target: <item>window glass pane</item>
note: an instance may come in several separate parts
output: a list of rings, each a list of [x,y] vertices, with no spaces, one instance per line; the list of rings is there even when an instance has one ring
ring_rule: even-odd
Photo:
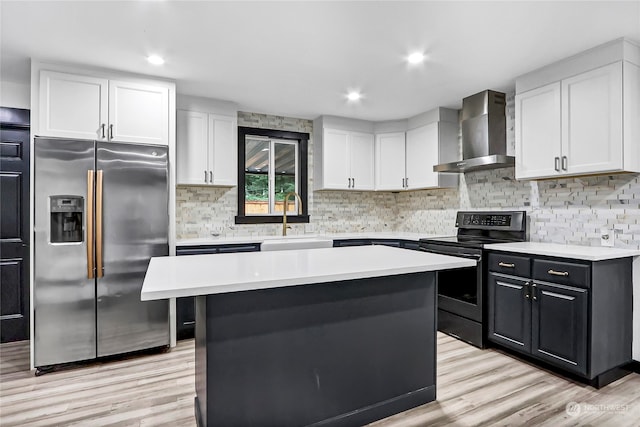
[[[269,214],[269,182],[270,140],[255,138],[247,136],[245,141],[246,145],[245,156],[245,215],[252,215]]]
[[[273,187],[274,195],[274,207],[275,213],[282,213],[284,209],[284,198],[287,193],[297,191],[295,172],[297,168],[296,148],[296,144],[275,142],[273,146],[274,148],[274,183]],[[287,208],[287,213],[294,213],[298,212],[298,201],[294,196],[290,196]]]

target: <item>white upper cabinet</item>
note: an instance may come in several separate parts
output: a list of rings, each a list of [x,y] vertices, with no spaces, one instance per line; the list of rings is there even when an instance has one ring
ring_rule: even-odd
[[[106,137],[106,126],[108,122],[108,80],[99,78],[47,71],[41,71],[40,76],[40,99],[39,132],[40,136],[66,137],[84,139],[101,139]]]
[[[439,163],[439,143],[438,122],[407,131],[406,142],[406,170],[405,189],[435,188],[439,186],[439,173],[433,171],[433,166]]]
[[[376,134],[375,149],[375,189],[380,190],[395,191],[404,189],[406,176],[405,165],[405,132],[391,132],[391,133]]]
[[[442,108],[437,108],[408,119],[405,124],[409,129],[405,132],[397,132],[381,133],[376,136],[376,190],[388,191],[412,190],[457,187],[458,183],[458,174],[446,174],[433,171],[433,165],[459,160],[458,137],[458,111]]]
[[[209,114],[209,126],[208,130],[209,148],[209,156],[210,167],[213,173],[213,185],[228,186],[233,186],[237,185],[237,168],[238,164],[237,157],[238,150],[237,145],[237,117]]]
[[[233,186],[237,185],[237,119],[233,117],[186,110],[177,110],[177,133],[177,185],[200,185]]]
[[[560,172],[561,148],[561,86],[558,82],[517,95],[515,99],[516,117],[518,121],[516,125],[516,173],[518,178],[530,178],[544,176],[552,176]]]
[[[38,135],[45,136],[92,139],[111,141],[165,145],[169,145],[169,90],[167,85],[161,84],[156,85],[133,82],[42,70],[40,76],[39,121]]]
[[[145,144],[168,145],[169,101],[168,88],[164,87],[117,80],[109,80],[109,140]]]
[[[177,164],[176,168],[177,180],[177,184],[194,185],[198,184],[203,185],[208,183],[209,173],[209,165],[208,142],[207,138],[208,132],[208,115],[205,113],[181,110],[177,110],[176,128]]]
[[[351,185],[350,176],[349,141],[349,132],[330,129],[324,129],[322,142],[322,154],[323,158],[322,167],[322,174],[323,180],[321,184],[321,188],[332,189],[349,189]]]
[[[315,189],[350,190],[374,190],[374,136],[370,133],[344,130],[322,127],[315,130],[314,147],[315,152],[314,156],[315,162],[314,168],[315,176]]]
[[[619,172],[640,172],[640,150],[638,141],[640,136],[640,65],[632,62],[640,57],[640,48],[625,41],[618,40],[521,77],[516,82],[516,179],[546,178]],[[556,80],[547,84],[555,76]]]
[[[622,61],[612,64],[562,81],[562,151],[561,170],[571,174],[584,174],[598,172],[618,171],[623,169],[623,153],[622,86]]]
[[[370,134],[353,132],[349,135],[350,139],[349,150],[351,189],[356,190],[374,190],[374,135]]]

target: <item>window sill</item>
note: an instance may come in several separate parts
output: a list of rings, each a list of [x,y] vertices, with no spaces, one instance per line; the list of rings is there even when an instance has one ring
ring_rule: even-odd
[[[235,216],[235,224],[258,224],[283,223],[283,215],[252,215],[250,216]],[[287,223],[309,223],[309,215],[287,215]]]

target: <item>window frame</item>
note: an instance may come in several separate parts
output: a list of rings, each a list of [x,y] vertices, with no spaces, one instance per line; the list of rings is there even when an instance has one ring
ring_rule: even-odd
[[[237,198],[238,206],[238,213],[235,218],[235,224],[255,224],[282,223],[283,219],[283,215],[245,215],[245,165],[246,145],[245,140],[247,135],[260,136],[275,139],[285,140],[293,142],[297,142],[298,162],[298,170],[296,170],[296,175],[298,179],[297,185],[299,190],[298,192],[302,200],[302,215],[297,215],[287,214],[287,223],[309,223],[308,206],[308,146],[309,134],[307,133],[288,131],[238,126],[238,194]]]

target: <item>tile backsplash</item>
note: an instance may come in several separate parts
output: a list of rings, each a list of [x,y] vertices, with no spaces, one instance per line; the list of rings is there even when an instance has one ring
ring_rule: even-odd
[[[600,242],[600,230],[603,226],[616,231],[615,247],[640,248],[640,174],[623,174],[538,181],[515,181],[514,167],[462,174],[458,189],[414,191],[398,193],[378,192],[313,191],[313,140],[309,140],[309,204],[310,224],[293,224],[290,234],[334,232],[381,231],[408,231],[429,234],[455,234],[454,220],[457,210],[526,210],[530,218],[530,240],[537,241],[598,246]],[[237,210],[237,188],[218,188],[179,186],[177,190],[177,239],[211,237],[212,233],[224,236],[277,235],[282,231],[280,224],[248,225],[233,224]],[[309,120],[253,113],[238,112],[238,125],[312,133],[312,124]],[[513,103],[507,102],[508,145],[513,146]]]

